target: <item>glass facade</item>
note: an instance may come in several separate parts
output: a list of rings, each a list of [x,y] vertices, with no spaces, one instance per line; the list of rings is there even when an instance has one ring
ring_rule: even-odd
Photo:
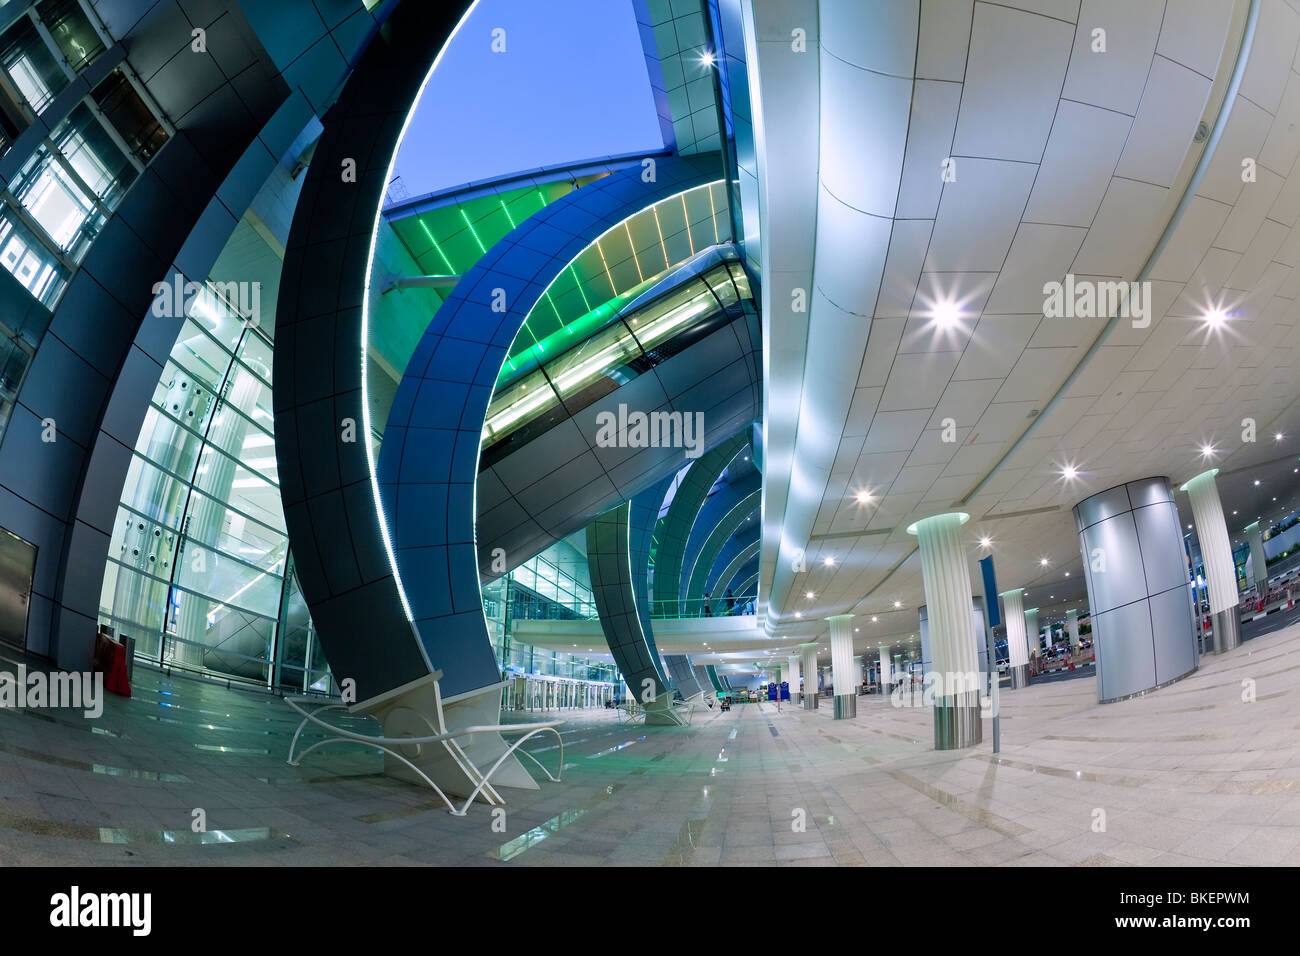
[[[52,310],[82,258],[151,157],[168,140],[169,128],[124,65],[115,69],[61,117],[47,109],[76,76],[106,51],[104,36],[84,0],[42,0],[38,4],[0,3],[0,156],[33,124],[44,123],[52,132],[35,142],[12,182],[0,191],[0,264],[41,304]],[[14,329],[0,316],[0,437],[7,425],[17,394],[45,327]]]
[[[331,681],[293,574],[278,487],[271,409],[272,340],[267,331],[209,284],[195,297],[154,395],[134,452],[111,541],[101,604],[101,619],[137,640],[137,658],[294,689],[331,690]]]
[[[513,640],[513,623],[518,620],[592,619],[597,617],[585,554],[565,539],[483,588],[483,602],[500,668],[508,674],[529,674],[583,681],[614,683],[621,679],[614,664],[591,660],[590,653],[606,652],[602,636],[599,646],[578,649],[570,653],[535,646]]]

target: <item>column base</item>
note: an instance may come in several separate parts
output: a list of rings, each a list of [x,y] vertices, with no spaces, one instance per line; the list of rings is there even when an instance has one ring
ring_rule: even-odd
[[[1022,665],[1009,667],[1009,674],[1011,678],[1011,685],[1012,689],[1019,689],[1029,685],[1029,667],[1027,663]]]
[[[371,706],[361,705],[356,710],[378,718],[386,738],[430,736],[438,733],[437,720],[438,703],[436,685],[431,682],[415,686],[399,695]],[[415,744],[408,746],[400,745],[396,748],[448,794],[468,797],[478,782],[470,777],[458,755],[440,744]],[[487,687],[456,700],[440,703],[447,731],[465,727],[500,724],[501,684]],[[482,732],[459,740],[460,751],[478,768],[490,767],[509,747],[497,732]],[[534,790],[540,788],[515,755],[511,754],[492,778],[492,786]],[[389,754],[385,754],[385,773],[397,779],[421,785],[425,784],[411,768]],[[476,800],[492,804],[490,794],[480,792]]]
[[[669,691],[652,700],[644,705],[645,718],[644,723],[650,726],[681,726],[686,722],[674,706],[674,693]]]
[[[804,692],[802,704],[804,710],[818,710],[818,695]]]
[[[1211,619],[1215,655],[1222,654],[1235,649],[1241,645],[1241,634],[1239,614],[1236,606],[1212,615]]]
[[[934,708],[935,750],[946,750],[961,749],[977,745],[982,741],[982,717],[978,692],[949,697],[938,698]]]
[[[834,720],[856,718],[857,705],[856,707],[856,696],[849,694],[847,695],[835,695],[834,700]]]

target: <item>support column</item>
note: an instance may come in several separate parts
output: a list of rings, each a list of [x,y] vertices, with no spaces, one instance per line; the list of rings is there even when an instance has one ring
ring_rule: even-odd
[[[1262,533],[1259,522],[1255,520],[1243,530],[1249,540],[1252,564],[1250,577],[1251,583],[1256,589],[1262,599],[1267,596],[1267,561],[1263,545]]]
[[[839,720],[856,717],[856,685],[854,677],[852,614],[841,614],[828,618],[830,626],[830,644],[832,667],[832,681],[834,692],[834,718]]]
[[[891,648],[887,645],[880,648],[879,657],[881,694],[888,695],[891,691],[893,682],[892,658],[890,654]]]
[[[1024,613],[1025,621],[1026,635],[1030,656],[1038,656],[1041,651],[1041,634],[1038,621],[1038,607],[1027,608]]]
[[[1212,469],[1196,476],[1180,487],[1189,495],[1204,568],[1211,609],[1215,654],[1221,654],[1236,648],[1241,642],[1237,584],[1230,542],[1215,479],[1219,469]]]
[[[818,683],[817,646],[816,642],[800,644],[802,657],[801,668],[805,685],[803,700],[803,706],[805,710],[816,710],[818,705]]]
[[[975,746],[982,738],[978,661],[972,610],[972,589],[967,558],[960,528],[970,517],[965,513],[948,513],[925,518],[906,529],[918,538],[935,671],[942,679],[943,686],[935,688],[934,732],[936,749],[945,750]]]
[[[1199,662],[1183,535],[1173,494],[1166,477],[1153,477],[1122,484],[1085,498],[1074,507],[1088,595],[1099,702],[1115,701],[1160,687],[1195,671]]]
[[[1003,601],[1009,657],[1009,671],[1011,678],[1012,688],[1021,688],[1027,686],[1029,681],[1028,674],[1029,653],[1027,637],[1026,616],[1023,606],[1023,589],[1014,589],[999,594]]]
[[[791,655],[789,658],[789,684],[792,704],[801,702],[801,693],[799,685],[801,673],[801,658],[797,655]]]
[[[1072,651],[1077,650],[1079,643],[1078,618],[1078,609],[1071,609],[1066,611],[1066,617],[1069,645]]]
[[[854,695],[857,696],[860,690],[864,677],[864,659],[863,655],[858,655],[853,658],[854,666]]]

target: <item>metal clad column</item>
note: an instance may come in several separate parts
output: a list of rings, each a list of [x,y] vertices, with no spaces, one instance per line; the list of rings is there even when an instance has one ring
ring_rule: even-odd
[[[789,658],[789,675],[788,680],[791,697],[792,702],[801,700],[799,696],[800,693],[799,684],[801,673],[801,658],[797,655],[791,655]]]
[[[854,668],[852,626],[853,614],[841,614],[828,618],[830,625],[830,644],[832,664],[832,681],[835,694],[834,705],[834,719],[840,719],[856,717],[856,684],[854,680]]]
[[[1261,597],[1265,597],[1267,593],[1267,560],[1264,550],[1261,530],[1258,520],[1248,525],[1244,530],[1249,539],[1252,565],[1251,570],[1251,583],[1255,586]]]
[[[805,710],[817,709],[818,689],[817,644],[813,642],[800,645],[802,657],[801,668],[805,685],[803,704]]]
[[[934,732],[936,749],[943,750],[973,746],[982,740],[978,663],[972,608],[972,587],[961,529],[970,516],[963,513],[948,513],[925,518],[906,529],[917,536],[929,619],[935,672],[944,686],[935,688]]]
[[[1028,685],[1028,677],[1029,650],[1027,638],[1026,617],[1023,605],[1023,590],[1019,588],[1000,593],[1003,601],[1008,647],[1010,674],[1013,688],[1021,688]]]
[[[1079,535],[1091,615],[1099,702],[1113,701],[1154,689],[1197,670],[1198,658],[1183,537],[1171,488],[1166,477],[1153,477],[1113,487],[1082,500],[1073,509]]]
[[[1038,655],[1041,649],[1041,634],[1038,621],[1038,607],[1027,608],[1024,613],[1027,645],[1031,655]]]
[[[1070,648],[1074,650],[1078,648],[1079,644],[1078,613],[1078,609],[1071,609],[1066,612],[1066,618]]]
[[[891,648],[887,645],[880,647],[879,658],[881,693],[888,694],[893,683],[892,659],[890,654]]]
[[[1228,533],[1215,478],[1219,469],[1212,469],[1192,478],[1179,488],[1189,494],[1209,594],[1215,653],[1221,654],[1240,646],[1241,640],[1236,573]]]

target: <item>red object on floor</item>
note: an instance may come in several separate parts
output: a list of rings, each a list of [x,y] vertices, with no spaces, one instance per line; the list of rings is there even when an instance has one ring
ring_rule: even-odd
[[[112,660],[105,673],[105,686],[107,690],[125,697],[131,698],[131,691],[127,676],[126,655],[126,646],[113,641]]]

